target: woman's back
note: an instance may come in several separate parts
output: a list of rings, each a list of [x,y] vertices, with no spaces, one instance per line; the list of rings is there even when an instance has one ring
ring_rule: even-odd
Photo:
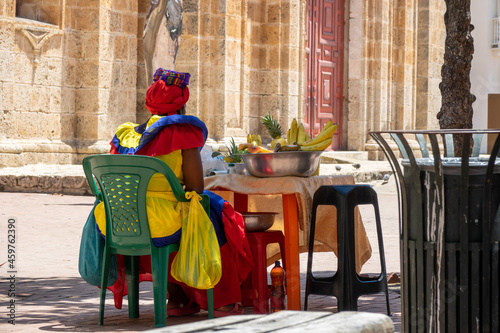
[[[190,116],[164,117],[155,115],[150,118],[146,124],[140,125],[128,122],[121,125],[118,129],[112,142],[115,146],[110,153],[146,155],[159,158],[171,168],[181,184],[184,184],[183,163],[183,158],[182,149],[203,146],[204,140],[203,129],[197,126],[197,118]],[[170,191],[170,187],[165,178],[161,175],[154,175],[147,191],[160,192]],[[150,134],[151,139],[148,141],[144,140],[144,133]],[[172,123],[170,119],[177,119]],[[193,124],[189,124],[190,120]]]

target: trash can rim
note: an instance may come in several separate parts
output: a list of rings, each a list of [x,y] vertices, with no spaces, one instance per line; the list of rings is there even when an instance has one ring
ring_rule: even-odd
[[[443,170],[444,174],[454,174],[458,175],[461,173],[462,157],[441,157],[441,163]],[[489,158],[483,157],[469,157],[469,175],[478,175],[486,173],[489,160]],[[425,171],[434,172],[434,157],[426,157],[424,158],[416,158],[415,160],[417,165],[421,170]],[[500,173],[500,158],[497,157],[495,161],[495,165],[493,173],[498,174]],[[408,159],[402,159],[401,164],[405,167],[412,167]]]
[[[439,129],[435,130],[389,130],[375,131],[371,131],[368,133],[381,134],[389,134],[393,133],[395,134],[399,133],[404,134],[473,134],[500,133],[500,129]]]

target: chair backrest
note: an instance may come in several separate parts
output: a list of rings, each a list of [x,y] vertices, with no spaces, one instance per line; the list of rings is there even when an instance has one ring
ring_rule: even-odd
[[[155,173],[163,174],[169,183],[173,193],[178,201],[187,202],[184,190],[172,170],[162,161],[154,157],[133,155],[94,155],[84,158],[82,163],[87,180],[93,194],[104,202],[106,214],[106,247],[113,248],[112,252],[131,255],[139,255],[149,251],[150,246],[152,246],[146,207],[146,194],[149,181]],[[208,196],[204,196],[203,204],[206,211],[209,206]]]

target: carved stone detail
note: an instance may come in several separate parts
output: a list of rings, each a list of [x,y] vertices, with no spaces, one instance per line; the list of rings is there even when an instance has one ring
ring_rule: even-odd
[[[21,31],[25,37],[29,40],[31,45],[32,45],[35,58],[40,57],[41,50],[46,41],[55,35],[59,35],[63,33],[62,30],[46,27],[38,26],[34,26],[20,25],[16,26],[16,30]]]

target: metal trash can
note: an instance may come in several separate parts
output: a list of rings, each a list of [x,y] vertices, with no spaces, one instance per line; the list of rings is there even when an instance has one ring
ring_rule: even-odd
[[[500,159],[498,155],[500,144],[500,130],[440,130],[436,131],[396,131],[374,132],[369,133],[383,150],[390,162],[396,177],[398,186],[400,225],[400,244],[402,287],[402,332],[499,332],[499,292],[500,192]],[[479,155],[482,139],[494,135],[495,141],[489,154]],[[453,156],[453,135],[463,138],[463,152],[461,157]],[[403,161],[399,161],[394,151],[397,146]]]

